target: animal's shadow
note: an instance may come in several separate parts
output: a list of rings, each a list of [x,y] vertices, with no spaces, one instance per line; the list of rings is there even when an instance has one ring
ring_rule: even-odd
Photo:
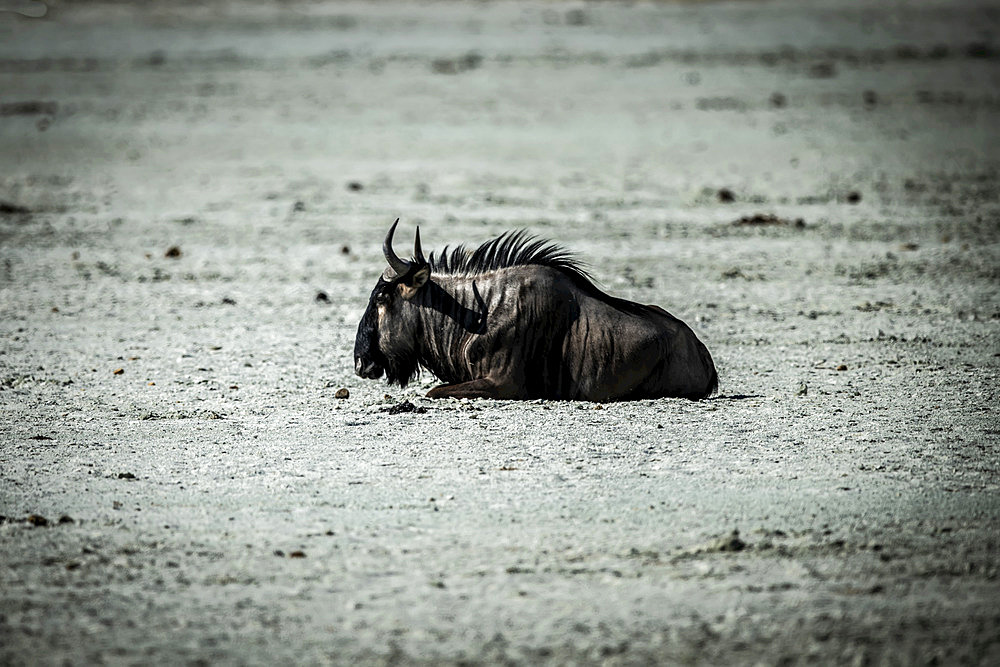
[[[702,400],[711,401],[732,401],[756,398],[763,398],[763,395],[755,394],[733,394],[731,395],[716,395]]]

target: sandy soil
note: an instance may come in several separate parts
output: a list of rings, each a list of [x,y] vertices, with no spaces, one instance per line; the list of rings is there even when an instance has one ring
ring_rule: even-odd
[[[0,12],[0,663],[591,662],[996,664],[1000,659],[1000,419],[1000,153],[1000,9],[985,3],[840,1],[669,4],[409,3],[153,4],[53,3],[41,20]],[[420,223],[425,249],[480,241],[520,226],[578,252],[611,293],[663,306],[695,327],[721,368],[721,393],[715,400],[593,404],[427,401],[431,376],[402,391],[353,376],[354,331],[383,261],[378,247],[389,222],[399,215],[401,239]],[[385,413],[405,399],[426,413]]]

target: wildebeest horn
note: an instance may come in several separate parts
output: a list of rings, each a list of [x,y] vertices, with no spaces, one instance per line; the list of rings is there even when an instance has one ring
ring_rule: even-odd
[[[426,260],[423,255],[421,247],[419,231],[419,227],[417,227],[415,232],[414,253],[414,258],[418,264],[425,264]]]
[[[386,260],[389,265],[398,276],[406,274],[410,266],[409,262],[400,259],[394,252],[392,248],[392,240],[395,229],[399,221],[398,217],[390,228],[383,243],[383,252]]]

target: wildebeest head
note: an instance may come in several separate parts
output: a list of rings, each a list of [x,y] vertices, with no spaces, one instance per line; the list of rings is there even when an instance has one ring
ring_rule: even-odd
[[[401,260],[392,249],[392,238],[399,219],[390,227],[383,244],[383,252],[389,267],[381,276],[371,294],[368,306],[359,324],[354,351],[356,374],[364,378],[377,379],[385,372],[388,381],[403,386],[418,372],[418,360],[416,345],[420,324],[417,307],[411,302],[430,278],[430,266],[422,253],[418,228],[415,236],[413,260],[409,261]]]

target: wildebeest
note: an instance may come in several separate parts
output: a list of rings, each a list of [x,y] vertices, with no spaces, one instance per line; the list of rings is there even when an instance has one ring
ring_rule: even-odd
[[[389,266],[378,280],[358,328],[355,346],[355,370],[360,377],[375,379],[386,373],[388,382],[405,386],[423,367],[447,384],[433,388],[426,396],[510,399],[566,399],[604,402],[665,397],[706,398],[717,390],[717,372],[708,350],[687,325],[656,305],[643,305],[611,296],[598,289],[577,261],[558,245],[531,237],[522,231],[506,233],[470,251],[463,246],[424,258],[417,228],[412,260],[401,260],[392,249],[392,241],[398,218],[385,237],[382,250]]]

